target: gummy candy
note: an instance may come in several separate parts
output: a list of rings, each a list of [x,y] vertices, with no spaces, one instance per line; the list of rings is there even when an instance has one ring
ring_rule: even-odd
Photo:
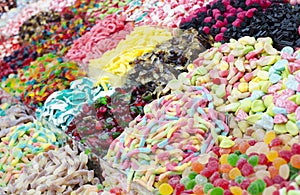
[[[236,166],[238,159],[239,161],[239,156],[236,154],[230,154],[227,159],[228,163],[232,166]]]
[[[291,165],[295,168],[300,169],[300,155],[298,154],[292,156],[290,161]]]
[[[212,189],[210,193],[210,195],[223,195],[224,193],[224,189],[220,188],[221,187],[217,187],[213,189]]]
[[[207,194],[209,190],[210,190],[215,187],[214,186],[214,185],[210,183],[206,183],[204,186],[204,193]]]
[[[273,150],[268,152],[267,152],[266,156],[269,161],[272,162],[278,157],[278,152]]]
[[[251,156],[248,160],[248,163],[252,165],[252,166],[256,166],[258,164],[259,160],[258,156],[256,155]]]
[[[241,176],[241,172],[238,168],[235,168],[231,169],[229,173],[229,177],[230,179],[234,179],[238,176]]]
[[[166,183],[164,183],[159,186],[159,191],[161,195],[169,195],[173,193],[173,187],[170,185]]]
[[[197,173],[200,173],[204,168],[203,164],[199,163],[201,162],[196,161],[192,163],[192,167],[191,165],[193,171]]]
[[[270,131],[266,132],[264,139],[264,141],[266,144],[270,144],[272,140],[276,137],[276,135],[274,131]]]
[[[277,157],[275,160],[274,158],[273,165],[276,169],[279,169],[281,165],[287,164],[287,161],[284,159],[280,157]]]

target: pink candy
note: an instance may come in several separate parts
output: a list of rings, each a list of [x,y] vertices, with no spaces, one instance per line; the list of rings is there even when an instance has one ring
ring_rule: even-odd
[[[115,48],[120,41],[126,38],[126,35],[130,33],[133,28],[133,24],[125,21],[125,17],[118,17],[114,14],[112,15],[108,15],[105,19],[100,21],[88,32],[84,35],[78,39],[74,41],[74,44],[65,56],[70,59],[87,65],[90,59],[100,58],[105,52]]]
[[[279,124],[286,123],[288,120],[286,116],[282,114],[276,114],[274,117],[274,122],[275,124]]]

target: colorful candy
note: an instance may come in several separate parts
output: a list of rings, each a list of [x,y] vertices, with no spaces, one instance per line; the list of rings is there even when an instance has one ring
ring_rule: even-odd
[[[66,55],[66,57],[77,62],[85,64],[84,68],[88,68],[87,67],[89,60],[93,59],[100,58],[105,52],[115,48],[121,40],[125,39],[127,34],[129,34],[133,27],[132,23],[126,22],[124,17],[120,18],[114,14],[106,17],[102,20],[98,21],[91,29],[91,30],[78,39],[75,40],[73,45]]]
[[[30,66],[18,70],[16,74],[11,74],[7,79],[2,82],[2,86],[4,90],[12,94],[16,97],[19,97],[25,104],[35,108],[41,106],[50,94],[57,90],[62,90],[68,88],[70,84],[70,82],[81,77],[85,75],[84,71],[80,70],[76,64],[72,62],[66,62],[60,57],[52,54],[48,54],[39,58],[35,61],[30,64]]]
[[[12,180],[17,179],[25,165],[31,161],[34,157],[34,155],[56,148],[60,146],[61,142],[57,137],[57,133],[52,132],[52,131],[41,126],[41,123],[37,122],[32,123],[27,123],[23,125],[11,127],[8,134],[1,138],[0,146],[1,150],[0,155],[1,153],[1,178],[0,183],[2,187],[7,185],[11,179]]]
[[[42,107],[37,110],[37,115],[39,120],[44,121],[53,125],[57,128],[62,130],[66,132],[74,118],[82,112],[85,112],[84,108],[88,105],[91,105],[98,99],[102,97],[109,96],[114,93],[114,90],[108,86],[105,86],[106,89],[100,86],[94,87],[94,83],[91,79],[87,78],[83,78],[78,80],[72,81],[70,84],[70,88],[52,93],[47,99]]]

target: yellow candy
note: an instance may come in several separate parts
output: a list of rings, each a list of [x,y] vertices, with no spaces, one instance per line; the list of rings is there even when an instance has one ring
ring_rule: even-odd
[[[146,53],[152,51],[157,44],[168,40],[172,38],[171,33],[164,29],[158,29],[153,27],[147,26],[143,26],[139,27],[136,27],[126,39],[119,42],[118,46],[114,49],[105,53],[100,59],[95,59],[90,61],[89,74],[92,78],[97,78],[98,82],[104,74],[107,72],[114,74],[114,75],[123,76],[132,68],[129,63],[133,61],[136,57],[141,56]],[[104,71],[99,78],[99,72]]]
[[[241,188],[237,186],[234,186],[230,187],[230,192],[234,195],[242,195],[243,192]]]
[[[220,69],[221,71],[226,70],[228,70],[229,66],[229,64],[225,61],[222,60],[220,64]]]
[[[271,162],[273,162],[275,158],[276,159],[278,156],[278,152],[274,150],[272,150],[266,153],[266,155],[267,159]]]
[[[229,154],[225,154],[221,155],[221,156],[219,160],[220,163],[223,164],[228,164],[227,157],[228,159]]]
[[[170,185],[166,183],[163,183],[163,184],[159,186],[159,191],[161,195],[169,195],[173,193],[173,187]]]
[[[241,173],[239,169],[235,167],[236,168],[231,169],[229,173],[229,177],[230,179],[234,179],[238,176],[241,176]]]
[[[238,86],[238,90],[243,93],[243,92],[247,92],[249,88],[248,83],[240,83]]]
[[[264,139],[264,141],[266,144],[270,144],[273,139],[276,138],[276,135],[274,131],[270,131],[266,132]]]

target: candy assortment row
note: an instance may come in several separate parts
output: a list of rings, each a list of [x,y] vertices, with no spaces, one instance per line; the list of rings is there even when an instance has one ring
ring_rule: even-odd
[[[1,189],[8,193],[24,193],[22,189],[28,189],[30,193],[84,193],[98,194],[102,188],[92,171],[87,170],[87,156],[71,149],[60,141],[54,129],[58,128],[89,147],[91,151],[101,157],[105,155],[105,160],[128,177],[125,184],[115,176],[107,174],[105,184],[112,179],[115,186],[105,186],[114,194],[130,193],[130,182],[137,183],[149,191],[162,195],[175,194],[268,194],[297,193],[299,182],[299,109],[298,91],[299,53],[299,36],[298,5],[292,6],[286,2],[252,1],[224,1],[218,0],[203,6],[207,2],[175,1],[121,1],[90,2],[77,1],[37,2],[29,4],[15,19],[21,19],[2,28],[6,35],[18,35],[9,39],[1,38],[5,52],[1,61],[1,86],[37,112],[38,119],[55,128],[50,130],[35,120],[30,109],[17,105],[3,104],[2,109],[5,123],[2,131],[1,178]],[[182,27],[185,31],[171,30],[165,27]],[[277,26],[274,20],[282,21],[279,28],[269,29]],[[257,38],[262,36],[269,36],[272,38]],[[145,25],[164,26],[159,28]],[[213,40],[223,42],[213,44]],[[1,15],[7,17],[10,13]],[[209,49],[202,53],[205,47]]]

